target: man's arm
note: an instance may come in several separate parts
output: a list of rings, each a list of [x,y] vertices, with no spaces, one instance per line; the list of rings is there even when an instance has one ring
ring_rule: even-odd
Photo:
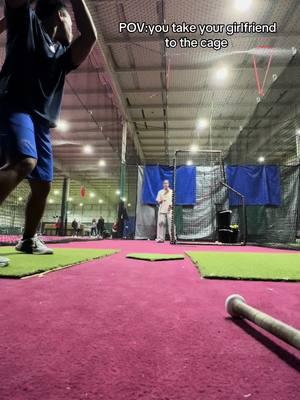
[[[159,191],[157,195],[157,196],[156,200],[159,205],[164,202],[163,201],[161,194],[161,191]]]
[[[71,0],[72,5],[77,26],[80,33],[79,37],[73,42],[70,49],[71,53],[71,59],[74,66],[79,66],[86,58],[89,55],[97,40],[97,32],[90,13],[86,5],[84,0]]]

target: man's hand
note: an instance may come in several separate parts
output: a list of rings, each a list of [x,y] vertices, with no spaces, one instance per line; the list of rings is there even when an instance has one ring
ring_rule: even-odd
[[[97,40],[97,31],[92,19],[91,15],[86,5],[84,0],[71,0],[72,5],[77,26],[80,33],[80,35],[72,44],[70,49],[72,62],[75,67],[79,66],[86,58],[89,55]]]

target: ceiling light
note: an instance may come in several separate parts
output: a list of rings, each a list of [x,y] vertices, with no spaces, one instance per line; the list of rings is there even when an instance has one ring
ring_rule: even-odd
[[[116,190],[115,194],[116,192],[116,195],[120,195],[120,190]]]
[[[104,160],[100,160],[98,164],[100,168],[101,167],[105,167],[106,165],[106,161]]]
[[[48,200],[49,204],[53,204],[54,202],[54,200],[52,199],[50,199]]]
[[[235,0],[235,5],[236,9],[238,9],[240,11],[245,11],[249,10],[252,4],[252,0]]]
[[[95,193],[92,192],[88,195],[92,198],[96,197],[95,196]]]
[[[18,199],[19,202],[23,201],[23,199],[24,198],[20,197]]]
[[[93,152],[93,147],[90,145],[85,145],[83,148],[83,152],[86,154],[92,154]]]
[[[82,207],[83,207],[83,203],[80,203],[79,206]]]
[[[188,160],[186,163],[187,166],[192,166],[193,165],[193,161],[192,160]]]
[[[56,125],[57,130],[62,131],[60,132],[65,132],[69,130],[70,126],[69,122],[64,120],[59,120],[57,123],[57,127]]]
[[[131,203],[128,203],[128,207],[130,208],[131,207]]]
[[[54,190],[54,195],[57,195],[55,196],[59,195],[60,191],[59,193],[59,190]]]
[[[103,200],[101,199],[99,199],[98,202],[99,204],[103,204]]]
[[[228,78],[228,72],[229,74],[228,68],[224,67],[220,67],[222,68],[219,68],[216,72],[215,76],[218,81],[222,81],[226,80],[227,76]]]
[[[261,156],[258,158],[258,162],[260,163],[264,163],[265,161],[265,157]]]
[[[190,150],[192,152],[197,152],[198,150],[198,146],[196,145],[191,145]]]
[[[199,121],[198,119],[197,125],[197,129],[201,129],[201,130],[206,128],[210,125],[209,124],[208,120],[204,119],[200,119]]]
[[[124,197],[120,199],[123,201],[126,202],[127,199]]]
[[[71,198],[70,196],[68,199],[69,202],[72,202],[73,200],[72,196]]]

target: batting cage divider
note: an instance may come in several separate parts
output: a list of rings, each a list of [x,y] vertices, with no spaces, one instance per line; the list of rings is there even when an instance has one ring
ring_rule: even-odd
[[[216,150],[207,150],[189,151],[177,150],[173,160],[173,185],[171,243],[192,244],[216,244],[225,243],[231,245],[245,245],[247,241],[247,228],[245,199],[243,195],[232,188],[226,182],[222,151]],[[190,190],[195,190],[195,200],[194,204],[178,204],[178,194],[179,192],[182,199],[182,189],[178,186],[182,180],[182,175],[179,183],[178,175],[179,167],[187,166],[191,168],[195,168],[195,188]]]

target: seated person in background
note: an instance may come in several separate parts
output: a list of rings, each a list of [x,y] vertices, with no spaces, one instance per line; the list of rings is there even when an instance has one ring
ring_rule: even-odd
[[[117,221],[113,223],[112,228],[112,238],[115,239],[118,237],[118,225]]]
[[[71,225],[73,230],[73,237],[77,237],[78,236],[79,226],[78,221],[75,219],[74,219]]]
[[[62,228],[62,222],[61,217],[58,217],[56,222],[55,225],[56,232],[56,236],[59,236]]]
[[[92,220],[91,231],[91,236],[97,236],[97,224],[96,219],[94,219]]]
[[[98,221],[97,224],[97,233],[98,237],[103,237],[103,234],[105,226],[105,222],[102,216],[101,216]]]

